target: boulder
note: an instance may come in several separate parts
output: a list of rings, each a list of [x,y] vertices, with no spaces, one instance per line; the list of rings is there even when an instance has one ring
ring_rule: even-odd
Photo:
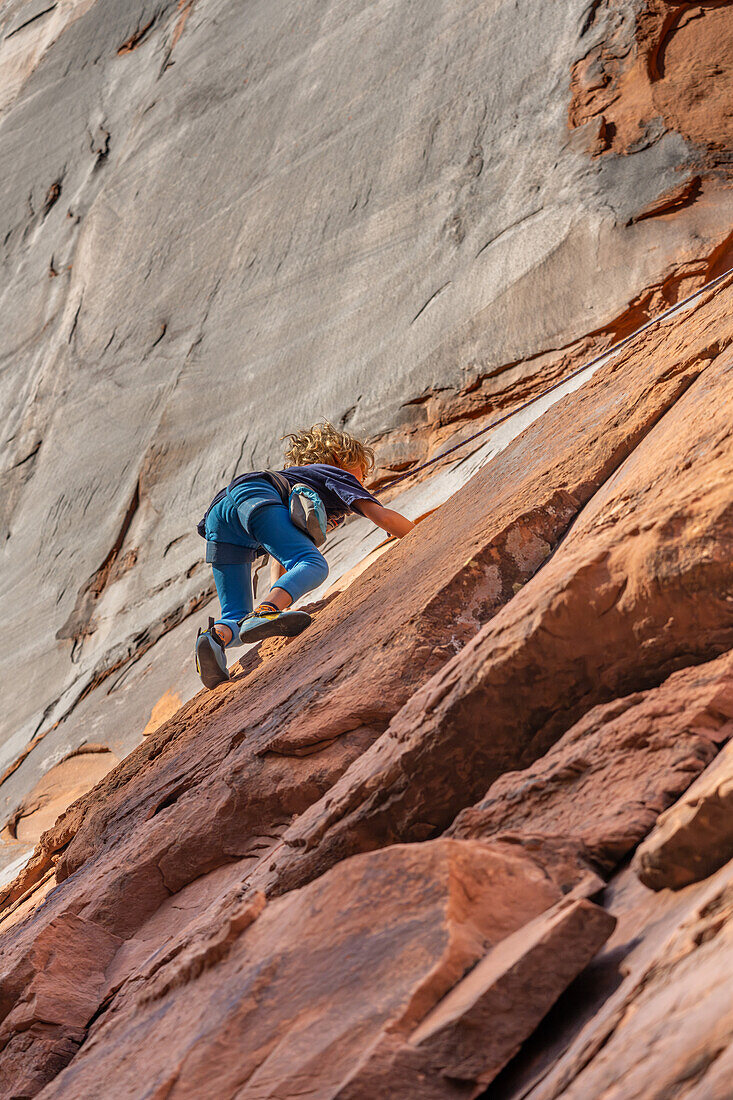
[[[295,1095],[303,1089],[319,1100],[339,1097],[356,1070],[392,1035],[415,1036],[437,1005],[440,1011],[454,987],[461,991],[464,974],[474,975],[518,930],[558,903],[560,893],[531,859],[520,853],[508,854],[480,841],[439,840],[424,845],[400,846],[348,860],[308,886],[274,902],[246,901],[234,920],[211,922],[171,945],[118,989],[75,1060],[45,1089],[45,1097],[96,1098],[100,1080],[114,1080],[116,1097],[139,1096],[139,1036],[145,1034],[145,1086],[152,1094],[168,1089],[170,1097],[201,1097],[214,1087],[217,1097],[272,1098]],[[554,927],[566,929],[575,921],[576,937],[564,940],[564,959],[533,1003],[546,1006],[611,933],[613,920],[586,901],[551,919],[508,953],[519,969],[530,962],[523,956],[550,946]],[[520,976],[507,995],[522,998]],[[504,955],[499,974],[510,968]]]
[[[707,877],[733,858],[733,746],[728,745],[683,796],[659,817],[654,829],[636,852],[633,865],[641,881],[651,889],[680,888]]]
[[[607,874],[648,834],[662,810],[659,825],[695,800],[695,792],[708,777],[723,777],[719,765],[730,759],[730,748],[725,748],[716,760],[716,753],[733,732],[733,653],[728,653],[713,661],[674,673],[658,687],[592,708],[543,756],[528,768],[500,776],[479,803],[460,812],[447,835],[465,838],[490,838],[507,832],[520,836],[562,837],[566,843],[574,841],[586,858]],[[642,844],[642,853],[654,845],[658,829]],[[667,810],[685,790],[682,800]]]

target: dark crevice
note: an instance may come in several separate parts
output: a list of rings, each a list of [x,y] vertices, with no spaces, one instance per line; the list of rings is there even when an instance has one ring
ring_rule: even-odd
[[[542,211],[544,207],[541,206],[521,217],[504,228],[486,241],[478,250],[476,254],[477,259],[487,248],[513,229],[527,221]]]
[[[178,536],[169,542],[164,549],[162,557],[164,558],[173,547],[186,538],[186,533]]]
[[[39,19],[53,11],[57,6],[57,2],[52,2],[42,9],[11,29],[5,36],[6,40],[12,37],[20,31]]]
[[[167,330],[167,323],[163,323],[161,327],[160,333],[150,346],[150,351],[158,345],[162,340],[166,334]]]
[[[450,285],[450,280],[436,290],[419,309],[410,323],[413,324],[431,303]]]
[[[61,196],[62,190],[62,179],[60,178],[51,184],[46,194],[42,209],[42,217],[45,218]]]
[[[583,14],[583,19],[578,37],[584,37],[593,25],[595,21],[597,10],[600,4],[601,0],[592,0],[589,6]]]
[[[75,333],[82,304],[83,298],[80,298],[73,320],[71,325],[67,342],[71,344],[73,338]]]
[[[156,804],[147,817],[147,821],[156,816],[164,810],[172,806],[184,795],[191,789],[191,783],[188,782],[177,785],[163,800]]]
[[[110,132],[105,129],[100,127],[92,138],[90,145],[91,151],[96,157],[93,169],[96,172],[103,166],[109,157],[110,147]]]
[[[13,465],[12,469],[18,469],[30,461],[36,458],[40,450],[43,440],[38,440],[29,453]]]
[[[70,639],[76,643],[93,632],[92,617],[96,603],[107,586],[112,569],[116,562],[128,531],[139,506],[140,494],[138,481],[135,486],[134,490],[113,545],[101,565],[83,586],[79,590],[74,608],[66,621],[54,636],[59,640]]]

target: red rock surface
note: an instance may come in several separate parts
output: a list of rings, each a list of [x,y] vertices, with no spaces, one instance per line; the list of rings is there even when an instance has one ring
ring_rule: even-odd
[[[733,745],[729,744],[676,804],[658,818],[655,828],[638,850],[634,858],[634,867],[642,882],[652,889],[679,888],[707,877],[733,857]]]
[[[426,1100],[477,1096],[493,1080],[566,986],[596,953],[611,932],[615,923],[608,913],[586,900],[560,904],[528,923],[487,954],[406,1039],[393,1032],[385,1037],[339,1095],[340,1100],[356,1100],[368,1096],[388,1096],[397,1100],[419,1096]]]
[[[336,784],[326,799],[308,809],[285,836],[294,853],[279,874],[289,885],[348,853],[396,840],[417,840],[447,825],[466,801],[476,799],[499,774],[531,763],[552,745],[591,706],[659,683],[674,670],[726,651],[733,643],[733,558],[733,507],[728,484],[733,474],[733,456],[728,441],[728,406],[733,397],[733,362],[723,354],[695,381],[585,509],[553,558],[395,717],[387,733]]]
[[[515,1066],[504,1067],[560,997],[581,1018],[604,983],[582,996],[575,981],[619,920],[629,940],[634,926],[616,875],[597,906],[591,900],[617,865],[702,770],[730,731],[733,630],[733,455],[730,445],[732,279],[688,309],[640,335],[582,386],[544,414],[407,538],[315,609],[315,627],[293,643],[247,659],[232,682],[185,705],[46,832],[27,871],[5,891],[7,915],[0,947],[0,1096],[96,1097],[100,1080],[114,1081],[117,1096],[194,1097],[476,1096],[490,1080],[505,1089]],[[654,904],[641,895],[644,972],[630,994],[643,1023],[621,1022],[628,1056],[594,1060],[608,1036],[601,1006],[591,1018],[597,1034],[578,1062],[567,1034],[553,1055],[559,1076],[586,1097],[643,1075],[645,1042],[669,1012],[669,999],[653,999],[658,966],[665,965],[696,1011],[721,1014],[726,985],[713,977],[729,939],[724,890],[693,914],[672,904],[667,938],[677,952],[658,962]],[[674,1020],[675,1059],[663,1064],[670,1089],[683,1081],[706,1028],[686,1030]],[[706,1047],[706,1068],[725,1065],[715,1043],[728,1043],[726,1018]],[[55,885],[34,909],[32,889],[55,870]],[[687,991],[697,949],[701,981]]]
[[[345,862],[309,886],[268,904],[252,923],[247,904],[225,940],[203,940],[202,932],[168,948],[166,958],[151,959],[142,986],[135,978],[122,988],[81,1054],[45,1095],[97,1097],[100,1080],[113,1075],[118,1096],[137,1096],[139,1069],[128,1058],[141,1032],[149,1034],[145,1057],[147,1088],[182,1097],[201,1097],[215,1080],[217,1094],[263,1099],[296,1095],[304,1089],[317,1096],[357,1095],[347,1083],[364,1052],[378,1045],[382,1036],[411,1035],[418,1024],[479,958],[492,958],[492,948],[556,902],[559,894],[533,861],[519,855],[510,856],[480,843],[439,840],[424,845],[396,847]],[[586,935],[565,949],[579,969],[611,933],[613,920],[587,901],[579,923]],[[543,1008],[552,1003],[559,990],[546,993]]]
[[[721,744],[733,734],[733,657],[728,653],[715,661],[674,673],[658,687],[594,707],[561,738],[557,744],[529,768],[504,775],[493,784],[482,801],[460,813],[448,833],[463,838],[489,838],[508,832],[518,836],[560,837],[577,845],[580,853],[607,874],[643,839],[661,815],[714,758]]]
[[[613,33],[575,64],[572,79],[573,96],[569,112],[572,127],[597,119],[599,123],[599,144],[596,151],[628,154],[646,140],[655,123],[680,133],[706,152],[712,165],[729,148],[733,132],[733,25],[727,0],[697,3],[646,0],[635,23],[617,20]],[[591,12],[590,21],[598,19],[611,6],[604,0]],[[672,210],[692,196],[686,195],[677,201],[671,200],[666,208]]]
[[[603,897],[605,907],[618,919],[617,928],[580,983],[561,1000],[534,1048],[527,1050],[524,1065],[516,1064],[489,1094],[493,1100],[559,1100],[616,1095],[621,1097],[678,1096],[690,1100],[726,1100],[730,1095],[731,1044],[733,1040],[731,916],[731,880],[733,869],[729,864],[708,880],[677,893],[651,894],[628,868],[614,879]]]

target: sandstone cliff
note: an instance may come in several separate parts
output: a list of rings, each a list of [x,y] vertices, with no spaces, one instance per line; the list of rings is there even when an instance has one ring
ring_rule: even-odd
[[[0,913],[0,1097],[257,1098],[631,1098],[729,1100],[733,1066],[731,754],[733,719],[732,275],[571,378],[577,367],[732,267],[733,14],[727,2],[519,3],[240,3],[228,0],[9,0],[0,8],[3,423],[3,712]],[[421,523],[397,546],[356,520],[332,537],[330,581],[314,597],[314,625],[302,638],[245,653],[231,683],[198,695],[190,655],[192,627],[213,595],[193,524],[216,487],[238,471],[276,460],[282,430],[324,414],[378,440],[377,485],[501,414],[506,422],[398,493],[398,506]]]

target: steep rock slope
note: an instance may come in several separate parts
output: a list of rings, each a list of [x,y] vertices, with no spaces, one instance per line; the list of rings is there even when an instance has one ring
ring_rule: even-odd
[[[195,685],[185,654],[189,618],[212,593],[192,522],[219,484],[243,468],[275,460],[282,430],[324,414],[378,436],[383,475],[425,456],[447,433],[514,403],[729,264],[730,254],[730,5],[631,0],[614,5],[576,0],[551,8],[522,0],[404,2],[252,0],[7,0],[0,13],[0,244],[3,282],[0,316],[4,631],[0,656],[5,692],[0,775],[13,781],[1,794],[8,819],[25,806],[43,772],[87,742],[124,755],[138,739],[156,701],[168,691],[186,699]]]
[[[46,832],[29,867],[6,892],[0,951],[0,1096],[93,1097],[101,1080],[114,1080],[118,1096],[283,1098],[452,1097],[517,1096],[601,1095],[607,1087],[650,1098],[659,1071],[672,1095],[696,1097],[718,1088],[733,1032],[729,994],[730,865],[670,901],[643,887],[623,862],[665,809],[701,774],[733,731],[733,492],[730,406],[733,377],[732,276],[685,309],[644,332],[522,433],[400,544],[319,607],[313,628],[299,639],[246,656],[235,680],[186,704]],[[670,998],[684,998],[697,1023],[669,1011]],[[654,1074],[645,1073],[650,1034],[655,1035]],[[609,1064],[604,1046],[620,1048]]]

